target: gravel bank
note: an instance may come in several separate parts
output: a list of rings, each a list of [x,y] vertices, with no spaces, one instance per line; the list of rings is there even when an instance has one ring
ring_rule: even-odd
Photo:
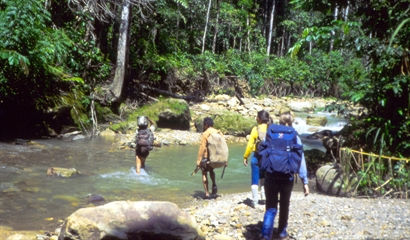
[[[410,201],[401,199],[367,199],[335,197],[314,193],[306,197],[300,192],[293,191],[291,199],[288,232],[291,239],[406,239],[410,239]],[[259,205],[254,208],[249,207],[250,193],[237,193],[239,194],[222,195],[215,199],[207,200],[196,200],[191,207],[184,209],[195,218],[208,240],[244,239],[249,240],[258,239],[264,212],[264,205]],[[276,216],[275,221],[275,229],[279,221]]]

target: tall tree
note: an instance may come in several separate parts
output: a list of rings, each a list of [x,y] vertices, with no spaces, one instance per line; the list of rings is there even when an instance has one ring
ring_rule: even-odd
[[[272,40],[273,30],[274,21],[276,5],[276,0],[272,0],[272,3],[270,15],[269,31],[268,35],[267,50],[267,56],[269,56],[271,51]]]
[[[335,31],[332,28],[331,33],[331,37],[329,51],[330,53],[333,50],[334,46]],[[337,5],[336,5],[334,9],[333,19],[335,22],[338,18],[339,9]]]
[[[201,53],[204,53],[205,49],[206,36],[207,32],[208,25],[209,21],[210,11],[212,3],[212,0],[209,0],[208,5],[206,17],[205,27],[204,28],[204,32],[202,40],[202,49]]]
[[[220,0],[216,0],[217,9],[217,13],[215,23],[214,33],[212,47],[212,52],[215,53],[216,47],[217,37],[219,29],[219,24],[220,8]]]
[[[127,52],[128,46],[128,42],[130,10],[130,4],[128,1],[124,1],[122,8],[120,28],[117,51],[117,58],[115,71],[115,75],[110,89],[112,93],[114,98],[111,100],[115,101],[118,100],[121,96],[127,69],[126,68],[128,61],[128,56]]]
[[[138,10],[137,11],[142,19],[145,19],[144,10],[151,11],[151,4],[152,0],[77,0],[69,0],[69,5],[74,6],[79,10],[89,14],[94,17],[102,21],[106,21],[111,18],[116,18],[118,9],[121,9],[121,22],[119,32],[117,55],[115,75],[111,86],[110,87],[110,91],[113,95],[111,101],[118,101],[121,97],[126,69],[126,59],[128,50],[128,46],[127,42],[128,36],[130,16],[130,10],[131,6],[135,6]]]

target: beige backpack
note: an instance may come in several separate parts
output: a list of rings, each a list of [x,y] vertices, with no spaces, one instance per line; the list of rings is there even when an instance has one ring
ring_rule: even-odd
[[[255,142],[255,146],[256,152],[258,151],[258,147],[261,142],[265,141],[266,137],[266,135],[267,131],[265,130],[264,132],[261,128],[259,124],[258,126],[255,127],[257,127],[258,137]]]
[[[229,152],[228,147],[223,135],[218,133],[213,133],[207,138],[208,146],[207,144],[208,152],[208,156],[210,163],[209,163],[212,168],[216,168],[223,167],[227,164],[228,160]]]

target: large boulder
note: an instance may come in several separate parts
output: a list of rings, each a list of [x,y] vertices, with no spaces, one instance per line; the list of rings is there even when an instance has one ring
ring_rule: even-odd
[[[158,117],[157,126],[160,128],[169,128],[179,130],[188,130],[190,129],[190,125],[191,117],[189,107],[185,100],[175,100],[173,101],[178,101],[177,103],[179,107],[178,106],[177,110],[166,109],[160,113]]]
[[[306,120],[306,124],[308,125],[315,126],[324,126],[326,125],[328,120],[327,120],[326,116],[307,116]]]
[[[311,102],[307,101],[297,100],[293,100],[288,103],[288,106],[292,111],[297,112],[309,112],[314,110],[314,106]]]
[[[343,188],[343,182],[341,170],[333,165],[325,165],[321,167],[316,171],[316,180],[318,189],[329,194],[334,195],[346,195],[346,193]]]
[[[116,133],[112,130],[108,128],[106,129],[100,133],[100,136],[106,140],[113,141],[114,141],[116,137]]]
[[[59,240],[93,240],[108,239],[112,240],[127,239],[162,240],[200,240],[205,239],[202,233],[196,225],[189,215],[179,209],[176,204],[169,202],[158,202],[140,201],[136,202],[130,201],[115,201],[101,206],[85,208],[81,208],[69,216],[65,221],[63,225],[59,236]]]

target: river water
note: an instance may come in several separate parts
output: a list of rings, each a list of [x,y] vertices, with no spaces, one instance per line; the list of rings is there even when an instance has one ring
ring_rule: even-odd
[[[133,150],[119,150],[110,142],[98,137],[91,139],[85,139],[74,141],[67,141],[55,139],[47,140],[35,140],[26,145],[19,145],[4,143],[0,143],[0,226],[9,226],[16,230],[36,230],[40,229],[53,230],[70,214],[81,207],[94,206],[88,200],[89,194],[95,194],[104,197],[106,202],[121,200],[154,200],[173,201],[181,207],[186,207],[193,199],[204,196],[200,173],[191,176],[195,163],[198,145],[174,146],[167,146],[160,148],[155,148],[150,154],[146,162],[146,168],[139,176],[135,172],[135,158]],[[223,179],[221,179],[222,168],[216,170],[218,192],[222,194],[250,191],[250,167],[244,167],[242,160],[245,144],[231,144],[229,148],[230,152],[229,165],[226,169]],[[68,178],[51,177],[46,174],[48,167],[75,168],[81,172],[79,176]],[[300,133],[309,134],[308,126],[304,125],[304,121],[300,118],[296,127]],[[305,149],[314,148],[324,149],[319,142],[306,142]],[[340,121],[332,121],[327,128],[340,128]],[[301,189],[296,185],[295,190]]]

